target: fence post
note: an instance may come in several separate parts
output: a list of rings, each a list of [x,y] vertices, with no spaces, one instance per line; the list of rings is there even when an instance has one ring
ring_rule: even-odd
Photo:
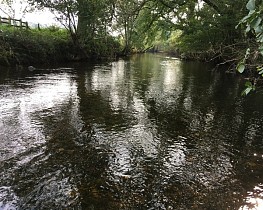
[[[8,23],[11,27],[12,26],[11,21],[11,17],[9,17],[8,19]]]
[[[38,22],[38,30],[41,30],[40,25]]]
[[[2,17],[0,15],[0,25],[2,22]]]

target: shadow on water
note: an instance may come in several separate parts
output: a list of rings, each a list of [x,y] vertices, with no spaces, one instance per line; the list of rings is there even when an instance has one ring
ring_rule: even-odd
[[[214,71],[210,71],[213,67],[206,64],[193,62],[184,62],[160,55],[134,55],[130,59],[107,63],[93,64],[73,64],[71,69],[44,69],[34,72],[22,71],[18,73],[2,73],[0,81],[0,168],[0,209],[133,209],[244,209],[260,209],[263,204],[263,157],[262,138],[263,130],[263,109],[260,105],[263,96],[259,93],[243,98],[239,95],[244,85],[241,80],[233,76]]]

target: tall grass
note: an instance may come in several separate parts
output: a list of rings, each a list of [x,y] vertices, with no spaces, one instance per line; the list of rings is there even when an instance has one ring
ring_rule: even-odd
[[[68,33],[65,29],[61,29],[53,26],[40,30],[36,29],[21,29],[8,26],[0,26],[0,64],[23,64],[44,63],[42,62],[49,63],[58,61],[69,60],[74,55],[74,50],[72,42],[70,37]]]

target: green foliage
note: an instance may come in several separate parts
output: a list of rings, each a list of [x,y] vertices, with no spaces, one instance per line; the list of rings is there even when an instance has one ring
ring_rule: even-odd
[[[249,1],[246,6],[247,9],[251,11],[255,10],[255,0],[249,0]]]
[[[110,29],[109,25],[112,25],[113,15],[115,11],[115,3],[118,4],[113,0],[99,0],[101,1],[93,0],[63,0],[59,1],[55,0],[30,0],[31,4],[37,4],[41,8],[45,7],[50,9],[56,13],[61,24],[68,30],[70,35],[71,35],[72,41],[75,47],[78,48],[79,53],[79,57],[83,58],[100,56],[108,54],[112,54],[111,51],[113,50],[108,51],[108,48],[112,46],[113,42],[110,38]]]
[[[245,69],[245,65],[243,61],[239,63],[238,62],[237,69],[237,70],[239,73],[243,73]]]
[[[88,52],[90,57],[95,59],[99,59],[114,58],[121,52],[121,47],[119,41],[112,37],[113,36],[107,36],[109,37],[105,37],[98,39],[93,39],[92,42],[85,43],[85,48],[86,52]]]
[[[141,33],[144,29],[142,29],[143,25],[140,18],[143,17],[144,11],[144,7],[147,1],[145,0],[131,0],[127,1],[123,0],[119,0],[114,2],[114,16],[113,27],[118,30],[117,31],[120,35],[123,42],[123,53],[126,54],[130,53],[134,47],[138,49],[138,47],[137,43],[144,40],[144,35],[145,34]],[[142,47],[142,42],[141,45]]]
[[[244,57],[239,63],[237,66],[237,71],[241,73],[244,73],[246,68],[248,69],[252,69],[251,73],[252,72],[256,70],[256,73],[262,76],[263,76],[262,58],[263,54],[263,6],[262,2],[259,3],[258,1],[254,0],[249,0],[246,5],[246,7],[249,12],[239,23],[236,28],[240,26],[245,26],[245,30],[244,28],[245,33],[248,43],[253,43],[253,45],[248,48]],[[254,85],[253,87],[251,81],[250,83],[246,83],[246,87],[242,94],[246,95],[249,94],[252,90],[256,90]]]
[[[245,83],[245,87],[246,87],[242,92],[242,96],[245,96],[249,94],[250,92],[255,90],[255,85],[252,84],[252,82],[248,81]]]
[[[54,31],[54,27],[43,29],[40,31],[36,29],[26,30],[17,29],[12,27],[5,27],[1,26],[0,39],[1,46],[0,61],[2,63],[25,63],[30,64],[30,63],[53,62],[68,59],[71,55],[66,53],[71,51],[72,47],[72,43],[66,30],[58,29]]]
[[[241,24],[245,25],[246,27],[245,31],[248,35],[248,33],[252,33],[255,37],[256,41],[258,44],[258,49],[262,56],[263,54],[263,20],[262,22],[263,16],[263,6],[262,4],[258,5],[256,5],[256,0],[249,0],[249,1],[246,6],[246,7],[249,11],[248,15],[245,16],[240,22],[238,26]]]
[[[244,0],[240,1],[228,1],[222,0],[217,2],[217,7],[205,3],[202,7],[196,4],[192,5],[186,4],[180,8],[178,15],[182,15],[177,19],[181,20],[176,24],[176,27],[180,28],[183,32],[178,45],[181,52],[189,56],[194,55],[194,58],[210,60],[215,58],[217,62],[228,60],[232,60],[237,56],[238,48],[238,43],[242,41],[242,35],[240,31],[235,29],[235,26],[244,14],[243,3]]]
[[[238,64],[236,68],[239,73],[243,73],[245,70],[245,65],[246,61],[248,58],[250,54],[250,48],[247,48],[247,50],[245,56]]]
[[[193,58],[206,60],[227,61],[239,61],[245,48],[244,45],[248,45],[251,50],[247,56],[237,65],[238,72],[244,72],[247,63],[255,51],[254,48],[255,43],[258,45],[257,50],[258,53],[263,53],[263,47],[261,43],[263,42],[262,13],[262,7],[254,0],[235,0],[231,1],[227,0],[205,0],[201,1],[193,0],[180,0],[176,1],[164,0],[99,0],[63,0],[59,1],[55,0],[30,0],[31,4],[41,8],[45,7],[50,9],[58,14],[58,18],[68,31],[66,39],[61,34],[53,38],[42,29],[42,36],[33,33],[29,36],[40,36],[37,42],[27,40],[27,42],[35,46],[36,51],[42,52],[46,47],[51,54],[56,52],[59,47],[68,46],[73,45],[79,53],[78,57],[82,58],[93,57],[105,57],[114,55],[119,52],[122,46],[122,52],[126,54],[132,51],[141,52],[147,49],[159,49],[183,54],[187,58]],[[241,27],[235,28],[241,18],[247,13],[247,8],[251,11],[246,17],[242,19],[241,24],[247,24],[246,31],[251,35],[257,38],[255,42],[243,43],[247,40],[241,33]],[[47,29],[55,34],[60,32],[55,27]],[[118,42],[113,38],[111,34],[118,34]],[[7,49],[4,54],[9,54]],[[70,36],[72,41],[68,41]],[[45,43],[45,47],[40,47]]]
[[[67,30],[52,26],[39,30],[37,29],[23,30],[12,27],[2,26],[0,28],[0,64],[12,64],[16,63],[21,64],[44,63],[49,63],[61,61],[69,61],[83,59],[80,56],[80,49],[76,46],[74,44]],[[100,59],[113,58],[120,52],[120,44],[116,39],[108,35],[107,37],[95,38],[90,41],[85,41],[83,50],[87,53],[85,59],[90,58]]]

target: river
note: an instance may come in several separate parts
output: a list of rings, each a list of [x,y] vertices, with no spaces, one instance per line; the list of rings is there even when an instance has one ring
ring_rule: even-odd
[[[104,210],[127,209],[164,209],[187,210],[192,209],[223,210],[263,209],[263,93],[259,91],[245,97],[240,96],[245,83],[240,77],[215,71],[211,65],[197,62],[187,62],[157,54],[132,55],[129,59],[111,62],[63,64],[58,67],[40,67],[34,71],[0,68],[0,209],[8,210],[15,209],[76,209],[85,210],[100,209]]]

